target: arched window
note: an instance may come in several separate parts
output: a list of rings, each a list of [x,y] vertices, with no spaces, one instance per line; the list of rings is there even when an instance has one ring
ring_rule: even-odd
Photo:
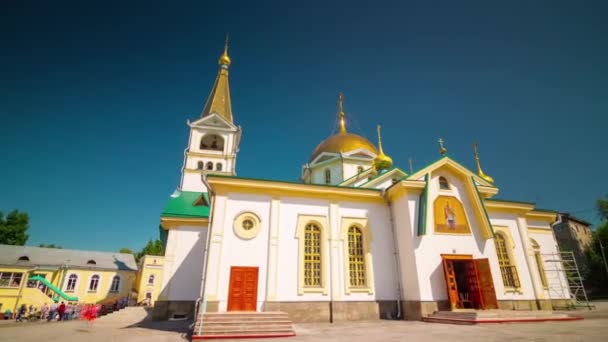
[[[23,256],[19,257],[18,261],[30,261],[29,257],[27,256]]]
[[[148,285],[153,285],[154,283],[155,277],[154,275],[150,275],[148,279]]]
[[[223,137],[220,136],[215,134],[209,134],[202,137],[200,144],[200,149],[205,150],[209,150],[222,151],[224,148],[224,141]]]
[[[222,167],[222,163],[218,163],[220,162],[216,163],[216,171],[222,171],[223,165]]]
[[[519,288],[520,285],[515,264],[513,263],[510,255],[505,237],[502,233],[495,233],[495,241],[496,251],[504,286],[507,287]]]
[[[546,275],[544,268],[544,262],[542,258],[542,256],[540,252],[540,245],[533,239],[531,239],[531,243],[533,248],[535,258],[537,267],[540,277],[542,286],[546,288],[548,287],[548,283]]]
[[[348,230],[348,261],[350,282],[350,286],[355,287],[362,287],[366,286],[366,271],[364,254],[363,243],[363,235],[361,229],[355,226],[351,226]]]
[[[88,260],[87,263],[89,265],[96,265],[96,261],[91,259],[92,260]]]
[[[199,170],[203,170],[204,168],[204,162],[202,161],[198,161],[197,165],[197,169]]]
[[[208,163],[207,161],[206,169],[209,170],[213,170],[213,162],[209,161]]]
[[[311,223],[305,226],[304,235],[304,286],[309,287],[322,287],[322,273],[321,266],[322,268],[321,249],[321,229],[316,225]]]
[[[113,277],[110,289],[110,292],[117,292],[119,291],[120,283],[120,277],[117,275]]]
[[[99,284],[100,276],[96,274],[92,276],[90,281],[89,288],[89,292],[96,292]]]
[[[439,176],[439,185],[440,189],[447,190],[451,189],[450,188],[450,186],[446,178],[441,176],[440,178]]]
[[[363,172],[364,170],[365,169],[361,166],[358,166],[357,169],[357,173],[359,174]]]
[[[325,184],[331,184],[331,171],[330,169],[326,169],[325,172]]]
[[[66,292],[74,292],[76,287],[77,279],[78,281],[78,277],[76,274],[72,274],[68,277],[68,281],[66,287]]]

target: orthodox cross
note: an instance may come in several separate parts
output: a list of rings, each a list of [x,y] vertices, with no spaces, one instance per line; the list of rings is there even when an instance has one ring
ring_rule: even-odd
[[[447,152],[447,150],[444,145],[444,140],[441,138],[439,138],[438,142],[440,146],[440,147],[439,151],[441,155],[445,155]]]

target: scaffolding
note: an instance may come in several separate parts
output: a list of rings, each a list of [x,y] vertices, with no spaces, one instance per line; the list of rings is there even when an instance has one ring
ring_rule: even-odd
[[[542,258],[548,267],[545,267],[545,272],[547,276],[547,288],[549,292],[549,297],[552,301],[553,305],[553,309],[573,309],[585,307],[592,310],[595,306],[589,302],[583,283],[583,279],[581,275],[573,252],[559,252],[550,254],[542,254]]]

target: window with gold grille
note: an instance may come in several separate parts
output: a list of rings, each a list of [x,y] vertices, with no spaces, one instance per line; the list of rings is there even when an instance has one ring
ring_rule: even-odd
[[[322,286],[322,275],[321,264],[322,260],[321,249],[321,230],[316,224],[309,224],[305,226],[304,237],[304,286],[309,287],[318,287]]]
[[[355,287],[362,287],[366,286],[366,274],[363,243],[363,237],[361,229],[355,226],[351,226],[348,230],[348,248],[349,264],[350,286]]]
[[[513,264],[508,251],[506,241],[503,235],[498,232],[495,236],[495,243],[498,260],[502,277],[503,283],[505,287],[509,287],[520,288],[520,283],[518,277],[516,266]]]

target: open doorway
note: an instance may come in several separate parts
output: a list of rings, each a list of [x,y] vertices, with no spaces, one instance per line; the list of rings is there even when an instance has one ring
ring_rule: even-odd
[[[489,266],[488,259],[473,259],[471,255],[441,255],[442,257],[447,290],[451,308],[454,309],[493,309],[497,308],[497,303],[495,291]]]

